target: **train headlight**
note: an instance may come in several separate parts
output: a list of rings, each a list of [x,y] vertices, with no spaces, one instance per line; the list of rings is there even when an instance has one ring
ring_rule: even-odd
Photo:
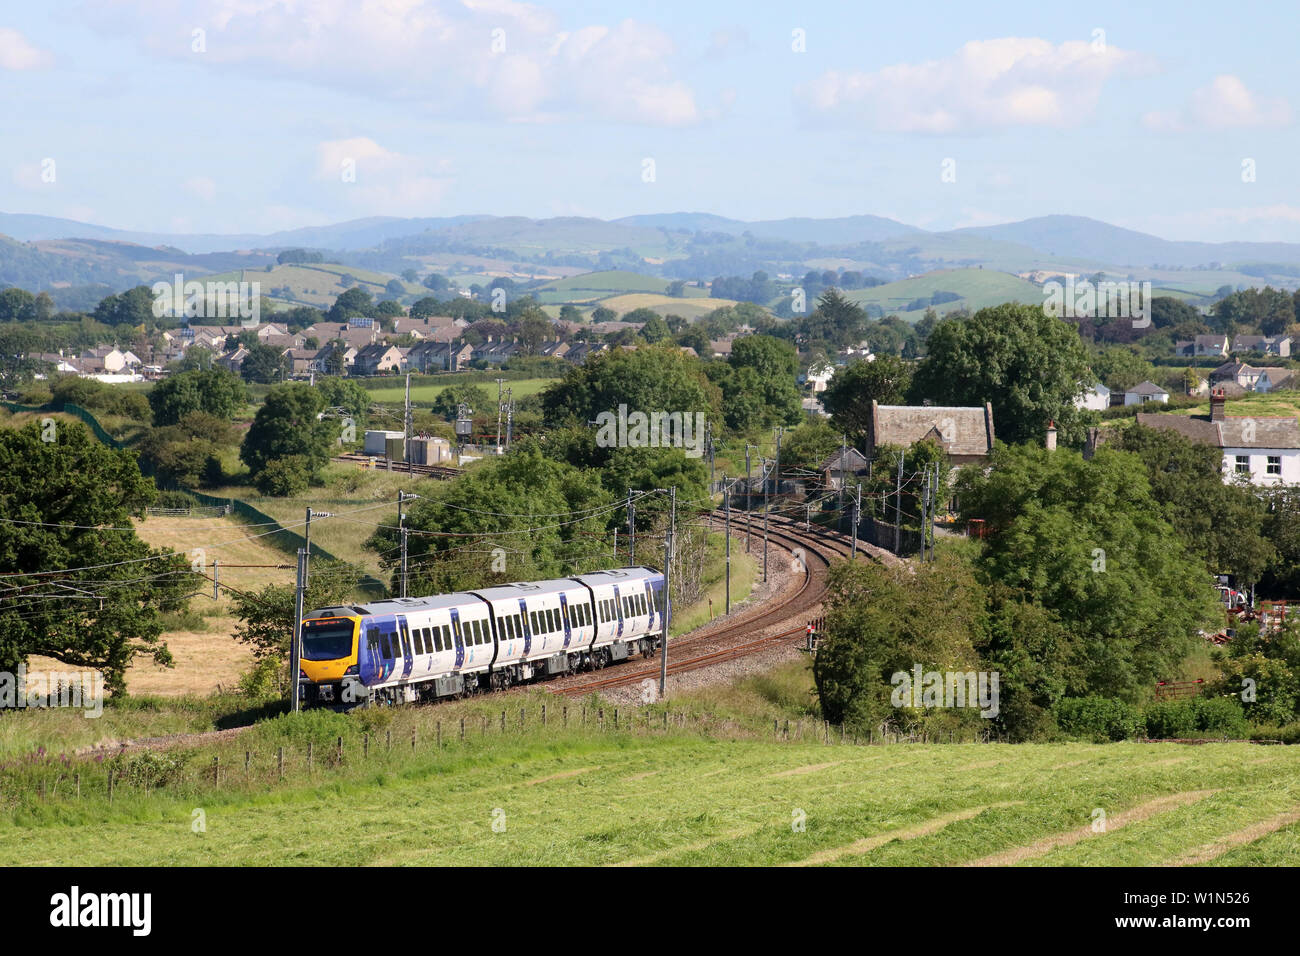
[[[359,665],[353,664],[346,669],[343,676],[355,676],[359,675]]]

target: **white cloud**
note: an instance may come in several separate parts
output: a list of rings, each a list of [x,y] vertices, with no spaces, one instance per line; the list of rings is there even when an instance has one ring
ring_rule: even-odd
[[[373,214],[418,215],[440,202],[452,185],[448,161],[435,161],[432,169],[422,160],[389,150],[367,137],[355,137],[347,139],[325,141],[317,144],[315,177],[321,184],[335,184],[345,199]]]
[[[1151,129],[1175,131],[1197,128],[1233,128],[1286,126],[1292,121],[1292,111],[1286,100],[1280,97],[1265,97],[1251,92],[1239,77],[1222,73],[1206,86],[1194,91],[1187,105],[1179,111],[1166,112],[1156,111],[1146,113],[1143,117],[1144,125]]]
[[[45,68],[53,63],[52,55],[31,45],[22,34],[10,28],[0,27],[0,69],[18,71]]]
[[[554,13],[533,5],[503,0],[318,0],[305,8],[296,0],[199,0],[181,13],[167,0],[126,0],[114,5],[111,19],[96,7],[86,6],[86,17],[102,31],[138,33],[153,52],[218,68],[236,67],[365,96],[418,102],[422,108],[444,115],[480,116],[484,113],[513,120],[538,121],[587,116],[653,125],[687,125],[701,120],[693,91],[673,71],[678,56],[672,38],[652,24],[626,19],[614,25],[593,24],[565,30]],[[191,52],[191,32],[203,28],[205,53]]]
[[[1145,68],[1145,57],[1113,46],[1098,48],[1081,40],[1055,44],[1040,38],[1011,37],[966,43],[948,59],[893,65],[871,73],[828,71],[795,92],[805,109],[822,118],[865,124],[881,130],[937,134],[1013,126],[1070,127],[1081,123],[1094,111],[1105,83],[1115,74]]]

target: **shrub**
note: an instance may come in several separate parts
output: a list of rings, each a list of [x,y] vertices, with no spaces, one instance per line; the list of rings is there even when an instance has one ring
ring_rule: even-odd
[[[256,476],[254,483],[261,494],[277,497],[292,497],[303,493],[308,489],[310,482],[310,475],[307,458],[295,455],[270,461]]]
[[[1197,735],[1197,715],[1193,707],[1193,702],[1188,700],[1170,700],[1153,703],[1144,713],[1148,737],[1165,739],[1191,738]]]
[[[1097,742],[1116,741],[1140,736],[1146,729],[1142,715],[1129,705],[1119,700],[1099,697],[1083,697],[1079,698],[1064,698],[1054,705],[1053,712],[1061,731],[1068,736],[1087,739]]]
[[[1197,729],[1206,736],[1239,739],[1249,737],[1249,725],[1240,702],[1235,697],[1220,697],[1216,698],[1200,698],[1193,701],[1192,708],[1196,717]]]

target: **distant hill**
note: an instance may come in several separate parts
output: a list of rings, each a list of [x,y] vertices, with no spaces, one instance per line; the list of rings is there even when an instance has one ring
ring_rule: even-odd
[[[1251,260],[1276,263],[1300,263],[1300,243],[1252,243],[1238,242],[1216,243],[1171,241],[1084,217],[1064,215],[1050,215],[995,226],[973,227],[950,231],[949,235],[964,235],[1020,243],[1052,256],[1085,259],[1132,268],[1148,268],[1154,265],[1198,266],[1216,262],[1227,263]]]

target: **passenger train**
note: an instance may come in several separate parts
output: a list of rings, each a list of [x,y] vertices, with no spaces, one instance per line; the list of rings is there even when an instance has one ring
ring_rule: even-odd
[[[446,698],[604,666],[628,658],[634,650],[649,658],[659,648],[665,617],[672,614],[665,597],[663,573],[646,567],[629,567],[531,583],[519,583],[424,598],[398,598],[361,605],[327,607],[310,612],[303,618],[299,681],[304,706],[408,702]]]

